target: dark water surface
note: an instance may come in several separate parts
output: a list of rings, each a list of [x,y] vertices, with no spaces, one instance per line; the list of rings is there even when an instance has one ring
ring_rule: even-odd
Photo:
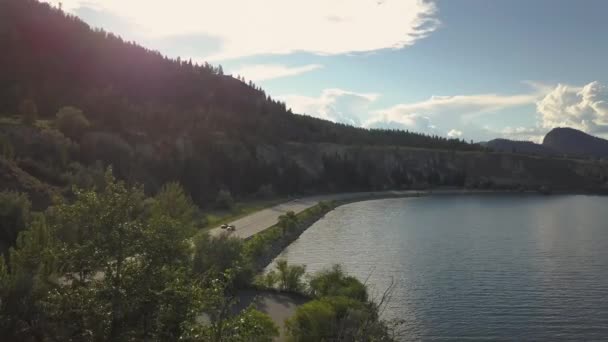
[[[307,270],[313,272],[336,263],[344,264],[347,271],[373,287],[372,293],[379,294],[393,281],[397,283],[383,317],[405,319],[405,340],[608,340],[608,197],[570,196],[470,195],[381,200],[355,203],[337,208],[310,228],[282,254],[290,263],[307,264]]]

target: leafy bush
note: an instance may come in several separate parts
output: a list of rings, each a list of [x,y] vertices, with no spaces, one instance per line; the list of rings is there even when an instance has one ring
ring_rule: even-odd
[[[66,136],[76,141],[79,141],[90,126],[90,122],[86,118],[81,110],[74,107],[68,106],[60,109],[56,115],[56,119],[55,124],[58,129]]]
[[[17,238],[19,233],[27,227],[30,221],[31,215],[31,203],[26,194],[8,191],[0,192],[0,253],[2,249],[13,245]]]
[[[394,332],[390,330],[385,322],[379,319],[378,305],[367,300],[367,288],[355,278],[346,275],[340,266],[336,265],[330,269],[319,272],[310,279],[309,286],[316,299],[305,304],[297,309],[295,315],[285,323],[290,341],[393,341]]]
[[[335,334],[335,318],[336,314],[332,305],[325,301],[314,300],[303,305],[298,308],[294,316],[286,321],[286,329],[291,341],[298,342],[306,342],[329,341]]]
[[[276,261],[276,273],[277,285],[280,290],[285,291],[296,292],[300,292],[304,290],[305,286],[304,282],[302,280],[306,270],[305,266],[301,265],[289,265],[287,261],[283,259]]]
[[[220,274],[232,269],[234,273],[234,284],[239,285],[243,285],[250,282],[253,276],[253,272],[248,260],[244,257],[243,248],[243,240],[239,238],[224,234],[217,236],[211,236],[205,233],[195,237],[194,242],[194,247],[193,270],[195,274],[202,275],[209,273],[216,274]]]
[[[318,298],[329,296],[343,296],[364,302],[368,300],[368,294],[365,285],[355,278],[351,276],[347,276],[340,265],[334,265],[331,269],[321,271],[312,276],[309,281],[310,291],[311,295]]]

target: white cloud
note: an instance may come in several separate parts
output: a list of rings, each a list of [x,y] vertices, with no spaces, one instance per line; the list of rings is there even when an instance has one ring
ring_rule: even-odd
[[[325,89],[322,93],[320,97],[312,97],[297,95],[289,95],[276,97],[283,101],[296,113],[306,114],[335,122],[339,122],[356,126],[360,126],[368,118],[370,111],[370,105],[378,98],[377,94],[356,93],[340,89]]]
[[[169,1],[131,0],[61,0],[65,9],[73,12],[81,7],[91,7],[111,13],[128,21],[142,33],[151,37],[200,34],[220,38],[222,48],[213,56],[197,56],[224,59],[263,54],[284,54],[301,51],[325,55],[372,51],[389,48],[400,48],[414,44],[418,40],[425,37],[436,29],[439,23],[435,16],[437,9],[432,1],[412,0],[387,0],[383,1],[369,0],[266,0],[262,2],[247,0],[179,0]],[[56,5],[60,0],[45,0]]]
[[[500,136],[508,139],[520,141],[532,141],[537,143],[541,143],[547,130],[540,127],[522,127],[524,126],[515,127],[507,126],[499,132],[495,132],[496,136]]]
[[[469,133],[482,132],[482,127],[476,127],[472,119],[481,114],[499,111],[507,108],[532,105],[543,95],[535,91],[528,93],[512,95],[490,94],[482,94],[447,96],[433,96],[426,100],[415,102],[400,104],[384,109],[373,109],[379,96],[375,94],[364,94],[338,89],[325,89],[319,97],[313,97],[294,95],[283,96],[279,98],[284,101],[297,113],[303,113],[333,121],[371,128],[379,128],[400,129],[432,134],[440,134],[439,132],[451,137],[462,137],[464,126]],[[440,127],[450,127],[444,130]]]
[[[262,81],[266,80],[298,75],[322,68],[323,66],[319,64],[312,64],[294,67],[276,64],[258,64],[256,65],[246,65],[232,72],[233,75],[239,75],[245,77],[245,79],[255,81]]]
[[[426,115],[434,116],[446,113],[454,115],[462,115],[462,118],[466,121],[471,119],[482,113],[495,112],[507,108],[528,105],[534,103],[539,95],[532,93],[530,94],[509,95],[491,94],[457,95],[455,96],[433,96],[428,99],[423,101],[396,105],[378,112],[388,117],[392,120],[398,121],[407,116],[413,113],[423,113]]]
[[[447,134],[448,137],[454,138],[458,138],[462,136],[463,134],[463,132],[459,130],[453,129],[451,129]]]
[[[537,102],[537,111],[540,116],[540,125],[548,129],[556,127],[570,127],[582,130],[589,133],[605,133],[608,129],[608,88],[596,81],[588,84],[582,87],[576,87],[559,84],[543,98]]]

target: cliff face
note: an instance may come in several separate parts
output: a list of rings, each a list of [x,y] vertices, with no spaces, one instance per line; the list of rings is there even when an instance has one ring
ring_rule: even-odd
[[[344,177],[350,172],[362,174],[370,188],[375,189],[439,186],[443,185],[482,188],[527,189],[534,190],[544,186],[555,190],[599,192],[607,188],[608,174],[608,163],[602,162],[529,156],[523,155],[487,152],[462,152],[390,147],[368,147],[327,144],[298,144],[292,143],[277,147],[264,146],[257,149],[258,157],[266,159],[270,163],[289,160],[293,161],[303,170],[311,184],[328,183],[329,188],[336,187],[337,180],[332,176],[328,160],[341,160],[349,168],[342,170]]]

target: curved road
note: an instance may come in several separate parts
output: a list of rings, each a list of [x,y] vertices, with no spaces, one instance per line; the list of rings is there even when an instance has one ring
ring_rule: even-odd
[[[236,226],[236,230],[230,234],[241,238],[246,239],[278,223],[279,216],[291,211],[297,214],[316,205],[322,201],[340,201],[344,200],[349,201],[393,197],[401,197],[418,196],[428,193],[423,191],[416,191],[409,190],[405,191],[391,191],[369,192],[343,193],[300,198],[259,211],[229,223],[228,224]],[[210,231],[211,236],[216,236],[226,231],[217,226]]]

